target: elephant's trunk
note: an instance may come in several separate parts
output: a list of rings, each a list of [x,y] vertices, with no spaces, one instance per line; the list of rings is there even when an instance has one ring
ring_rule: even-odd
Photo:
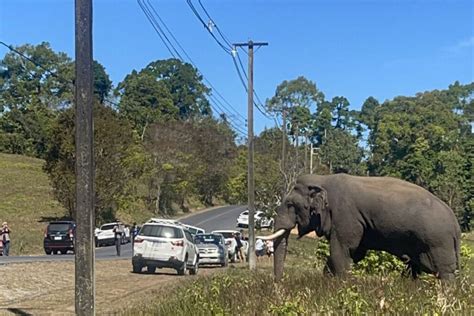
[[[284,269],[284,263],[286,256],[288,241],[289,231],[286,231],[283,235],[274,240],[274,272],[275,280],[276,282],[280,281],[283,275]]]

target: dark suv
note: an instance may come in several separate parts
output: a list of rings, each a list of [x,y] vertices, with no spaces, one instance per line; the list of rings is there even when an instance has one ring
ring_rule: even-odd
[[[76,226],[75,222],[71,221],[57,221],[53,222],[50,222],[45,230],[44,239],[44,249],[46,254],[57,253],[66,254],[70,250],[74,252],[75,230]]]

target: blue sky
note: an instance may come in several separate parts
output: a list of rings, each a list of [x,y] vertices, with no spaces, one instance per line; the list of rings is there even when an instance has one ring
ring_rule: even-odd
[[[394,0],[378,1],[372,0],[334,1],[300,0],[201,0],[219,27],[232,42],[240,42],[249,40],[269,42],[269,46],[261,48],[255,55],[255,89],[262,100],[273,96],[277,85],[284,80],[291,80],[301,75],[315,82],[326,97],[344,96],[349,99],[352,108],[359,109],[369,95],[381,101],[400,95],[412,95],[421,91],[445,88],[456,80],[465,83],[474,81],[474,10],[472,1],[422,1]],[[171,57],[135,0],[94,0],[94,58],[104,65],[115,85],[134,69],[140,70],[152,61]],[[184,0],[150,0],[154,6],[203,74],[238,112],[247,117],[246,94],[234,69],[232,60],[213,40],[194,15]],[[55,51],[63,51],[74,58],[74,0],[0,0],[0,40],[13,45],[36,44],[49,41]],[[257,133],[275,124],[256,112],[255,127]],[[8,51],[5,47],[0,47],[0,57]],[[245,54],[240,54],[246,64]],[[193,0],[197,8],[199,1]]]

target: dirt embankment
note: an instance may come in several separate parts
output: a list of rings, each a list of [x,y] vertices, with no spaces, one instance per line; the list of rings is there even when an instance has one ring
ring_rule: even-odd
[[[0,280],[2,287],[0,294],[0,315],[9,314],[58,315],[74,315],[74,262],[41,262],[39,263],[28,263],[0,265]],[[120,313],[122,309],[142,301],[151,291],[168,287],[175,286],[183,281],[221,271],[221,268],[200,269],[198,276],[177,276],[175,271],[170,269],[160,269],[154,274],[137,274],[131,273],[131,264],[129,260],[96,261],[96,314]]]

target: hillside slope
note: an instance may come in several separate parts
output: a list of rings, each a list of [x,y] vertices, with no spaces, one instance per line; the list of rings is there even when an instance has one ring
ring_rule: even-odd
[[[44,161],[39,159],[17,155],[4,154],[0,154],[0,222],[8,222],[12,232],[11,255],[26,254],[39,254],[43,252],[43,234],[47,221],[65,215],[65,210],[54,198],[47,174],[43,172],[42,168]]]

